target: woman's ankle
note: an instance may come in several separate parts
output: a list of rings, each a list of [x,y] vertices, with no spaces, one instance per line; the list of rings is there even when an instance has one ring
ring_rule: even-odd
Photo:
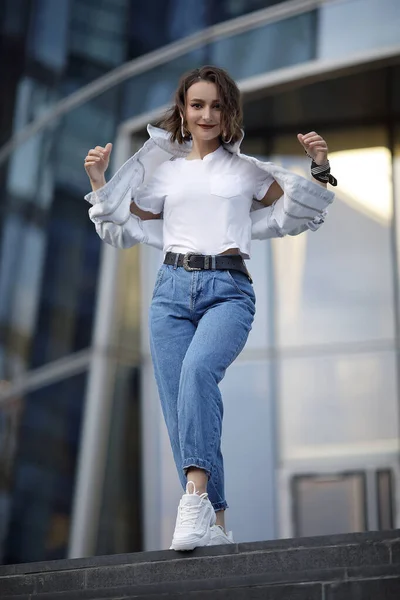
[[[224,533],[226,533],[225,524],[225,510],[220,510],[216,512],[216,525],[219,526],[223,529]]]
[[[207,473],[203,470],[195,467],[190,467],[186,473],[187,481],[190,481],[194,483],[197,492],[200,494],[207,492],[208,477]]]

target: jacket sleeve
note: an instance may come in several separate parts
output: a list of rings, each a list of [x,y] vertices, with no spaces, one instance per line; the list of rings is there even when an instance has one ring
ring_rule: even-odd
[[[139,243],[144,243],[162,250],[163,244],[163,221],[160,219],[143,221],[130,212],[131,198],[131,187],[127,187],[118,197],[118,201],[114,202],[115,194],[107,195],[106,185],[96,192],[91,192],[84,197],[92,205],[89,211],[89,216],[95,226],[96,232],[103,241],[117,248],[124,249],[131,247]]]
[[[93,223],[100,238],[107,243],[118,248],[128,248],[140,243],[146,243],[159,249],[163,248],[163,221],[158,219],[154,220],[143,221],[130,212],[131,203],[141,188],[147,184],[149,179],[158,167],[172,156],[169,153],[155,145],[152,139],[148,139],[138,151],[123,164],[106,184],[97,191],[88,193],[84,198],[92,205],[89,211],[89,216]]]
[[[279,167],[271,166],[271,170],[275,179],[284,191],[283,195],[271,206],[251,212],[252,228],[252,238],[261,240],[276,237],[282,237],[286,235],[297,235],[307,230],[316,231],[324,222],[327,215],[327,208],[333,202],[334,196],[332,192],[313,182]]]

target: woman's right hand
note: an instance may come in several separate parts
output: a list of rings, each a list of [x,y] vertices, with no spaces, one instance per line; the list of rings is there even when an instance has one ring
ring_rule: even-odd
[[[87,174],[92,184],[100,184],[104,182],[104,174],[108,167],[113,144],[107,143],[106,147],[97,146],[93,149],[90,149],[84,161],[84,166]]]

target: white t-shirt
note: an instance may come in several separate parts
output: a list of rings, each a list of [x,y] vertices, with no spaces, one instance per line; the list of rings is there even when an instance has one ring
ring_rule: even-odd
[[[163,212],[163,227],[164,253],[170,251],[180,253],[193,252],[208,255],[219,254],[231,248],[238,248],[243,257],[248,258],[250,254],[251,232],[250,211],[253,199],[262,200],[274,179],[250,162],[241,160],[238,156],[229,152],[220,146],[217,150],[207,155],[202,159],[188,160],[184,158],[175,158],[165,162],[158,167],[147,184],[142,186],[133,199],[139,208],[157,214]]]

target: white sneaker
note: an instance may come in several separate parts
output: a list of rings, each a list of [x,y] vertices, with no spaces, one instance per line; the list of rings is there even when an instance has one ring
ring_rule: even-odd
[[[217,525],[213,525],[211,528],[211,535],[209,543],[206,545],[211,546],[227,544],[234,544],[233,535],[231,531],[226,534],[224,530],[221,526]]]
[[[171,549],[178,551],[187,551],[192,550],[197,547],[208,545],[211,537],[211,527],[215,524],[216,520],[215,512],[208,498],[207,492],[199,495],[196,490],[194,482],[189,481],[186,486],[186,492],[182,497],[179,504],[175,529],[170,550]]]

